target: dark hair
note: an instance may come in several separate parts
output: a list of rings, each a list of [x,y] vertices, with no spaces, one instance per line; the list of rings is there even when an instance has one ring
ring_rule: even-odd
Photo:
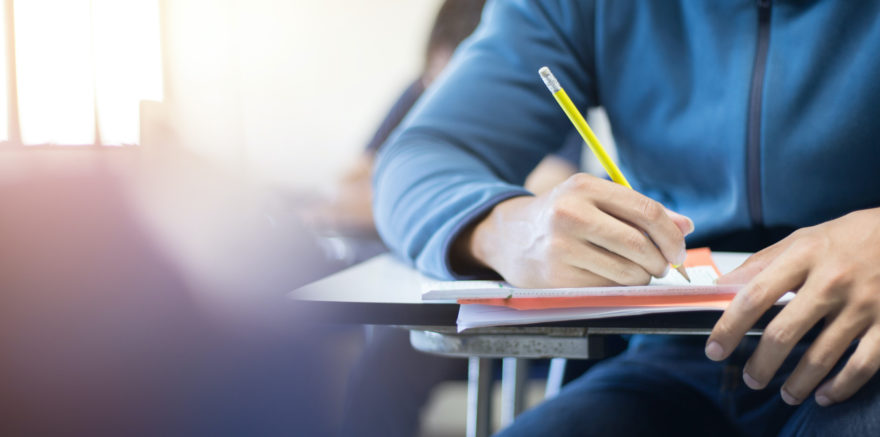
[[[435,19],[428,41],[426,53],[426,58],[430,58],[432,54],[439,50],[446,49],[452,51],[466,38],[471,34],[478,25],[485,0],[446,0],[440,8]]]

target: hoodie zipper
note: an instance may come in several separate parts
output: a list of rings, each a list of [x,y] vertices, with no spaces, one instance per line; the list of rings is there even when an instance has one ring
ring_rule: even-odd
[[[748,206],[750,219],[753,226],[759,226],[763,224],[763,215],[761,181],[761,129],[763,98],[763,87],[765,76],[769,45],[771,8],[771,0],[757,0],[758,16],[758,31],[755,56],[751,80],[747,123],[747,144],[746,153]]]

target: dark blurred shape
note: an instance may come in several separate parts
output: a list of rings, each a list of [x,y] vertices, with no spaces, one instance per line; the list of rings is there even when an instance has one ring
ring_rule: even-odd
[[[446,0],[439,9],[430,33],[426,50],[426,65],[430,64],[432,54],[442,52],[452,53],[461,42],[471,34],[479,23],[485,0]]]
[[[319,339],[308,336],[314,321],[300,315],[283,294],[321,274],[311,261],[315,248],[295,222],[284,226],[265,220],[258,203],[220,194],[209,202],[166,202],[177,211],[162,211],[165,199],[239,184],[186,164],[175,164],[172,169],[144,162],[139,152],[76,152],[85,165],[62,166],[44,165],[30,154],[5,153],[6,164],[19,163],[24,170],[0,179],[0,435],[78,436],[241,435],[327,435],[329,419],[323,387],[328,381],[322,371],[324,353]],[[176,249],[186,246],[181,252],[218,252],[215,274],[219,284],[230,277],[228,285],[209,289],[193,269],[199,267]],[[195,241],[172,241],[175,227],[188,220],[196,226],[200,222],[209,230]],[[152,191],[153,200],[144,202],[137,193]],[[146,217],[145,208],[157,217]],[[167,181],[173,189],[160,188]]]

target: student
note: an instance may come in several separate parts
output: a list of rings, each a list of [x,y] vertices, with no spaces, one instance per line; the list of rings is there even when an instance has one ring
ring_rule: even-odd
[[[601,363],[550,401],[521,416],[503,435],[877,435],[880,431],[880,378],[874,376],[880,363],[880,158],[877,150],[880,56],[879,2],[636,2],[507,0],[490,3],[473,38],[459,50],[429,98],[421,100],[401,132],[379,155],[375,177],[377,226],[386,243],[424,272],[447,279],[499,275],[515,285],[545,287],[644,283],[684,257],[685,244],[732,250],[762,250],[719,282],[746,284],[708,337],[635,336],[624,354]],[[552,191],[535,197],[521,186],[526,174],[560,142],[569,124],[537,75],[538,68],[549,65],[579,107],[602,105],[610,116],[623,170],[636,190],[580,173]],[[789,289],[798,294],[770,323],[761,339],[743,338],[758,317]]]

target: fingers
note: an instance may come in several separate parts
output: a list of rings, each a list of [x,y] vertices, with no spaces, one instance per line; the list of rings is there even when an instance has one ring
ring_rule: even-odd
[[[788,262],[787,256],[783,255],[778,258],[741,290],[737,294],[714,327],[712,333],[707,341],[706,354],[710,359],[717,361],[725,359],[739,343],[742,338],[761,316],[768,309],[787,291],[797,289],[803,282],[809,267],[803,262]]]
[[[809,279],[793,300],[786,305],[764,330],[758,346],[746,364],[743,371],[743,378],[747,386],[753,389],[761,389],[766,386],[799,340],[820,320],[827,315],[830,310],[828,306],[819,304],[814,297]]]
[[[837,364],[854,339],[862,337],[854,354],[848,359],[839,373],[824,383],[815,393],[818,405],[828,405],[850,398],[880,370],[880,319],[880,276],[875,269],[880,252],[876,235],[869,232],[876,229],[877,219],[860,225],[855,212],[837,220],[798,231],[779,243],[756,255],[735,272],[721,279],[720,283],[735,283],[750,279],[719,320],[707,342],[706,353],[713,360],[725,359],[761,314],[786,291],[799,289],[798,294],[766,328],[758,347],[744,369],[743,377],[749,387],[759,389],[764,387],[802,336],[822,318],[831,319],[806,351],[781,389],[780,394],[784,401],[792,405],[800,404]]]
[[[576,242],[563,258],[566,263],[583,271],[580,281],[590,280],[589,285],[644,285],[650,281],[651,274],[636,262],[587,242]],[[586,275],[587,272],[597,275],[602,279],[592,278]]]
[[[781,389],[781,395],[784,401],[791,405],[796,405],[801,403],[824,377],[830,372],[852,342],[864,329],[866,323],[843,312],[826,327],[804,354],[798,364]]]
[[[865,333],[855,351],[838,374],[833,377],[816,390],[815,398],[817,403],[822,406],[826,406],[846,400],[853,395],[876,374],[880,365],[880,327],[876,324]]]
[[[585,175],[575,175],[566,182],[561,196],[554,200],[551,213],[554,228],[559,232],[606,249],[608,253],[591,251],[592,256],[602,256],[595,263],[589,257],[576,264],[585,270],[594,271],[621,284],[643,284],[649,281],[651,275],[661,277],[667,273],[670,260],[680,263],[685,258],[683,232],[673,219],[678,220],[689,233],[694,225],[688,218],[667,210],[660,204],[630,189],[608,181]],[[664,248],[674,256],[663,252]],[[649,273],[646,278],[642,271]]]
[[[584,239],[619,256],[636,264],[649,274],[648,279],[644,281],[638,280],[639,285],[650,280],[650,275],[661,277],[667,272],[669,264],[660,251],[646,235],[632,226],[602,212],[598,210],[596,215],[592,218],[590,227],[593,231],[581,236]],[[621,283],[629,284],[633,281],[620,281],[617,276],[602,275]],[[621,265],[624,260],[620,260],[616,265]]]
[[[609,185],[603,188],[603,195],[597,197],[595,201],[597,207],[603,211],[644,231],[658,248],[669,263],[679,265],[684,263],[686,255],[683,233],[666,212],[667,210],[658,202],[627,188],[608,181],[601,181]]]

